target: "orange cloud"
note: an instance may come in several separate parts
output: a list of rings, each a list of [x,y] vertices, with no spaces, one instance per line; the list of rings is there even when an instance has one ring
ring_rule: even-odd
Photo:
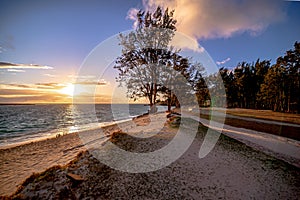
[[[271,24],[281,21],[285,18],[284,7],[280,4],[284,1],[274,0],[255,0],[243,1],[231,0],[221,1],[199,0],[143,0],[144,9],[154,11],[158,5],[164,8],[175,9],[174,15],[177,20],[177,30],[188,35],[193,38],[198,39],[223,38],[227,38],[239,33],[248,32],[251,34],[258,34]],[[128,13],[128,18],[135,20],[132,14],[136,13],[136,8],[132,8]]]
[[[0,69],[53,69],[53,67],[43,65],[31,64],[19,64],[4,62],[0,62]]]

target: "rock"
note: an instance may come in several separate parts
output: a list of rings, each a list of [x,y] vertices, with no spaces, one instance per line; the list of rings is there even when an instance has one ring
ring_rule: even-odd
[[[84,181],[85,179],[81,176],[76,174],[70,173],[69,172],[66,176],[73,181],[80,182]]]

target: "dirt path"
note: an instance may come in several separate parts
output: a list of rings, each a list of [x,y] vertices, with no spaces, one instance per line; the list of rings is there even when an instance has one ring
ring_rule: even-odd
[[[192,118],[202,123],[202,124],[226,135],[242,142],[249,146],[253,147],[268,154],[276,157],[276,158],[284,160],[300,168],[300,141],[295,140],[288,138],[276,135],[266,133],[252,130],[244,128],[236,127],[224,124],[223,126],[217,122],[214,122],[214,125],[211,125],[209,120],[195,116],[189,112],[184,112]],[[249,125],[254,120],[249,118]],[[217,127],[224,127],[221,129]]]
[[[226,114],[242,117],[265,120],[279,122],[279,123],[283,123],[285,122],[289,124],[296,124],[300,125],[300,114],[274,112],[270,110],[263,110],[247,109],[235,108],[225,109],[221,109],[215,108],[215,110],[220,112],[224,112],[226,111]],[[204,108],[205,109],[200,109],[204,111],[207,110],[209,110]]]

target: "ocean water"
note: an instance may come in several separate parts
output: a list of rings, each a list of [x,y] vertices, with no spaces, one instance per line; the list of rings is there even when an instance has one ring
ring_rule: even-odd
[[[128,120],[134,117],[145,113],[149,110],[149,106],[138,104],[112,104],[114,105],[107,104],[85,105],[50,104],[48,105],[0,105],[0,146],[32,140],[42,137],[52,136],[58,134],[67,134],[76,131],[84,130],[110,124],[117,121]],[[167,108],[163,106],[158,106],[159,111],[163,111]]]

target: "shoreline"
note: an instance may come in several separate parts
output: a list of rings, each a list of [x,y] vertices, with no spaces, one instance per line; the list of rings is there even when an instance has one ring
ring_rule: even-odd
[[[300,128],[300,123],[295,122],[291,122],[287,123],[287,121],[282,119],[269,119],[264,116],[261,117],[259,116],[254,117],[253,115],[247,116],[241,113],[237,113],[236,110],[240,110],[241,112],[245,110],[251,113],[251,112],[255,111],[260,112],[273,112],[269,110],[264,110],[242,109],[232,108],[224,110],[218,108],[211,107],[213,108],[200,108],[200,114],[201,118],[207,119],[211,118],[208,112],[210,109],[219,112],[226,112],[226,117],[225,124],[232,125],[235,127],[244,128],[257,131],[264,132],[275,135],[280,135],[287,138],[291,138],[300,141],[300,136],[296,135],[295,137],[294,135],[290,136],[290,132],[296,130]],[[25,135],[15,140],[21,140],[16,142],[1,142],[7,139],[2,139],[0,141],[0,149],[5,149],[40,141],[54,138],[73,133],[91,130],[107,126],[132,120],[139,117],[146,115],[146,113],[139,115],[135,116],[131,116],[130,118],[114,121],[100,122],[96,124],[81,125],[80,127],[71,126],[60,129],[55,129],[44,132],[41,132],[32,134],[28,134],[29,139]],[[237,118],[239,122],[254,122],[258,124],[264,124],[268,126],[254,126],[252,127],[246,124],[248,123],[243,123],[240,125],[236,123],[233,123],[230,121],[235,120],[236,122]],[[274,113],[277,115],[286,115],[291,116],[294,118],[300,114],[283,113]],[[282,135],[279,133],[283,131],[288,133],[288,135]],[[274,122],[274,124],[270,124],[270,122]],[[10,104],[13,105],[20,105],[18,104]],[[163,110],[159,112],[164,112]],[[272,126],[272,128],[267,128]],[[8,139],[9,141],[11,138]],[[263,121],[266,120],[266,122]]]
[[[115,125],[116,124],[120,124],[125,123],[144,116],[148,115],[148,113],[144,113],[139,115],[134,116],[130,116],[130,118],[126,118],[117,120],[109,121],[105,122],[93,123],[87,125],[83,125],[78,128],[79,127],[70,126],[63,129],[54,129],[50,131],[44,132],[44,134],[36,133],[31,136],[40,135],[33,138],[27,140],[25,139],[21,141],[17,142],[7,143],[9,144],[4,144],[0,142],[0,150],[12,148],[18,146],[24,145],[35,142],[39,142],[44,140],[53,139],[66,135],[88,131],[92,131],[98,129],[104,128]],[[156,113],[163,113],[166,111],[159,111]]]
[[[0,195],[9,195],[16,191],[23,181],[34,173],[41,173],[49,168],[57,165],[61,166],[65,165],[74,159],[77,155],[79,153],[86,150],[85,145],[80,137],[80,134],[87,134],[101,130],[107,134],[111,134],[119,129],[116,122],[105,126],[63,135],[59,137],[44,138],[34,141],[28,141],[23,144],[17,144],[0,148]],[[119,124],[124,124],[128,123],[128,119],[126,122],[118,123]]]
[[[98,129],[103,129],[107,136],[115,132],[120,131],[120,127],[116,126],[117,122],[105,126],[64,135],[59,137],[55,137],[28,142],[26,144],[10,146],[11,147],[0,148],[0,178],[2,181],[0,184],[0,195],[10,195],[13,188],[17,189],[24,180],[34,173],[40,173],[54,166],[58,165],[63,166],[74,160],[79,153],[87,150],[79,135],[80,134],[97,132]],[[129,122],[133,122],[136,123],[139,130],[144,130],[144,128],[149,122],[149,115],[141,115],[121,123],[124,131],[135,132]],[[103,138],[103,143],[105,139],[109,139],[110,137]],[[163,119],[166,120],[165,116]]]
[[[96,124],[94,123],[82,126],[77,129],[78,128],[73,126],[67,127],[63,129],[53,129],[53,130],[42,133],[38,133],[27,136],[33,136],[32,138],[27,140],[25,139],[20,138],[21,141],[8,143],[9,144],[0,143],[0,150],[12,148],[18,146],[24,145],[35,142],[39,142],[45,140],[53,139],[67,135],[82,132],[88,131],[92,131],[98,129],[103,128],[117,124],[126,122],[130,121],[136,117],[132,117],[132,118],[118,120],[116,121],[104,122],[100,122]],[[36,136],[36,135],[40,135],[41,136]]]
[[[138,125],[135,127],[137,128],[148,123],[148,115],[141,115],[141,117],[136,117],[126,120],[113,122],[105,126],[90,129],[63,135],[59,137],[55,137],[37,140],[38,141],[27,141],[26,143],[19,145],[8,146],[0,149],[0,194],[5,196],[10,195],[23,183],[23,181],[33,174],[40,173],[54,166],[63,166],[74,160],[79,153],[87,150],[85,146],[88,143],[83,143],[82,136],[97,134],[101,130],[108,137],[106,138],[100,138],[100,142],[104,142],[110,135],[121,130],[120,127],[128,130],[132,129],[132,122]],[[99,139],[98,137],[93,139]]]
[[[42,198],[51,199],[66,198],[70,199],[91,198],[116,199],[121,197],[129,199],[135,198],[156,199],[177,199],[203,197],[201,198],[216,199],[222,197],[227,199],[238,199],[247,197],[261,199],[268,198],[275,199],[279,198],[292,199],[300,195],[298,188],[300,183],[299,176],[299,169],[289,164],[250,147],[223,134],[214,148],[205,158],[199,159],[198,154],[207,127],[201,126],[194,141],[184,154],[172,164],[159,170],[145,173],[128,173],[113,169],[101,163],[88,151],[80,153],[70,162],[62,166],[50,167],[45,171],[33,175],[25,181],[15,194],[9,197],[18,198]],[[123,149],[133,152],[151,152],[169,143],[178,129],[165,125],[156,136],[145,139],[136,138],[125,132],[116,132],[108,139]],[[136,119],[139,128],[143,128],[142,132],[127,128],[135,134],[147,134],[152,132],[154,127],[148,127],[149,117],[145,116]],[[165,120],[165,115],[159,115],[154,118],[161,121]],[[189,132],[189,126],[185,131]],[[78,179],[74,180],[72,176]]]
[[[61,135],[69,134],[73,132],[89,130],[125,121],[131,120],[134,118],[147,112],[147,108],[142,104],[134,104],[132,113],[119,114],[115,116],[108,115],[108,117],[104,116],[96,119],[89,120],[88,116],[82,120],[80,118],[76,118],[76,115],[68,114],[73,112],[72,109],[74,108],[63,107],[64,111],[67,116],[63,121],[58,120],[54,120],[53,125],[52,125],[50,117],[45,117],[46,122],[42,124],[36,123],[33,126],[29,125],[24,126],[22,125],[18,126],[19,122],[13,118],[8,122],[4,121],[4,125],[1,130],[0,145],[0,149],[3,149],[45,139],[55,137]],[[106,105],[103,109],[108,109],[109,104],[94,104],[100,106],[99,109],[102,109],[101,105]],[[163,106],[159,106],[159,111],[164,111],[167,109]],[[51,106],[51,104],[40,104],[37,106]],[[20,124],[27,124],[26,121],[21,121]],[[54,112],[61,108],[54,107]],[[123,106],[120,111],[124,110]],[[74,104],[66,104],[71,106]],[[63,105],[61,104],[53,104],[56,105]],[[10,126],[6,126],[7,123]]]

